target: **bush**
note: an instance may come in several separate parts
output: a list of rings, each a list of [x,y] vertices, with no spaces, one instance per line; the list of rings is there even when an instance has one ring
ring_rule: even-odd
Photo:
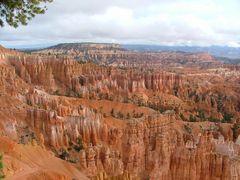
[[[83,145],[82,140],[79,136],[77,139],[77,145],[75,145],[72,147],[76,150],[75,151],[79,152],[83,149]]]
[[[71,160],[68,160],[68,162],[75,164],[77,163],[77,160],[73,159],[69,159]]]
[[[120,112],[118,112],[117,117],[121,119],[125,118],[124,117],[124,114]]]
[[[196,103],[200,102],[200,97],[197,93],[195,96],[195,101]]]
[[[55,90],[57,91],[53,92],[53,95],[55,95],[59,96],[60,94],[59,90]]]
[[[161,113],[165,112],[167,110],[165,108],[161,107],[159,107],[158,111]]]
[[[198,114],[197,117],[201,119],[201,121],[205,120],[205,118],[206,118],[203,110],[198,110]]]
[[[231,123],[233,116],[232,114],[228,113],[225,112],[222,120],[223,123]]]
[[[189,120],[191,122],[196,122],[196,117],[191,114]]]
[[[181,113],[180,116],[180,117],[184,122],[185,118],[184,115]]]
[[[59,153],[59,158],[64,159],[62,160],[67,160],[69,158],[69,154],[66,150],[62,148]]]
[[[188,124],[184,124],[184,128],[187,133],[191,134],[192,133],[192,129]]]
[[[210,117],[207,119],[211,122],[220,122],[220,119],[216,118],[211,116],[212,117]]]
[[[32,106],[32,104],[30,100],[27,100],[27,104],[30,106]]]
[[[5,175],[3,173],[3,166],[2,157],[3,157],[0,153],[0,180],[5,178]]]

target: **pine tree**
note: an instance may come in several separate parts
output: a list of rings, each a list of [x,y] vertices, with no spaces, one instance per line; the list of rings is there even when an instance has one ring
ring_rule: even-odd
[[[43,3],[51,2],[54,0],[0,0],[0,26],[3,27],[4,25],[4,21],[11,26],[16,28],[20,25],[27,25],[27,22],[37,15],[38,14],[44,14],[47,8],[42,6]]]

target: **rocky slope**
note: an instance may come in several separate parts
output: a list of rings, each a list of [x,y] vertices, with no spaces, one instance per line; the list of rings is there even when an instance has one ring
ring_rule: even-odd
[[[82,62],[93,62],[99,64],[110,64],[114,66],[127,67],[150,67],[152,68],[168,66],[166,67],[172,66],[176,67],[181,66],[194,66],[205,67],[212,66],[221,65],[221,62],[217,61],[214,57],[207,53],[195,53],[173,52],[140,52],[128,51],[124,49],[118,44],[108,44],[86,43],[68,43],[64,44],[61,44],[37,51],[33,52],[42,55],[63,55],[68,56]]]
[[[89,63],[80,63],[68,57],[20,55],[18,56],[9,56],[8,62],[15,67],[17,74],[26,82],[42,88],[49,93],[57,95],[62,95],[92,99],[100,99],[115,100],[123,102],[132,102],[136,104],[153,108],[160,111],[169,110],[173,110],[177,111],[179,115],[186,114],[189,119],[190,112],[196,116],[199,114],[199,111],[203,112],[206,117],[213,119],[223,119],[224,115],[231,116],[238,119],[239,111],[239,83],[234,83],[239,81],[239,70],[232,67],[211,68],[202,70],[190,68],[178,69],[180,68],[171,68],[171,72],[165,69],[161,70],[157,69],[127,68],[121,68],[105,66],[100,66]]]
[[[58,180],[60,179],[64,180],[68,180],[76,178],[85,180],[89,179],[87,177],[69,163],[66,162],[57,158],[50,152],[37,145],[36,143],[29,144],[27,145],[17,144],[11,140],[7,137],[0,137],[1,144],[0,145],[0,149],[4,154],[4,173],[7,179],[11,179],[15,180],[22,179],[49,179],[54,180],[54,179]]]
[[[100,64],[107,64],[116,59],[122,57],[126,50],[122,49],[120,45],[116,44],[112,44],[88,43],[68,43],[64,44],[58,44],[58,45],[35,52],[34,53],[42,54],[55,55],[64,55],[69,56],[79,61],[86,62],[94,62]]]
[[[23,53],[13,52],[1,47],[0,52],[0,127],[1,137],[0,152],[3,152],[4,162],[4,173],[8,179],[101,179],[160,179],[164,180],[187,179],[199,180],[204,179],[231,179],[236,180],[240,178],[240,164],[239,155],[240,151],[239,96],[239,69],[234,67],[210,68],[206,69],[194,68],[182,68],[162,69],[142,68],[103,66],[90,63],[81,63],[71,58],[58,55],[28,55]],[[175,62],[183,57],[176,54]],[[204,58],[204,62],[208,61],[209,57]],[[109,48],[119,48],[117,45]],[[95,44],[91,48],[96,49]]]

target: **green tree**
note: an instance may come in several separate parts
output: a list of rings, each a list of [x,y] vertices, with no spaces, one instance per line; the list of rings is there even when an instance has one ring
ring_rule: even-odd
[[[233,116],[232,114],[224,112],[224,113],[222,121],[224,123],[231,123]]]
[[[4,25],[4,21],[11,26],[16,28],[20,25],[27,25],[27,22],[37,15],[38,14],[44,14],[47,9],[46,6],[44,6],[42,5],[48,2],[52,2],[54,0],[0,0],[0,26],[3,27]]]
[[[77,144],[75,145],[74,146],[75,151],[80,152],[80,149],[81,151],[84,147],[83,146],[82,139],[83,138],[79,137],[77,139]]]
[[[0,153],[0,180],[5,178],[4,174],[3,173],[3,168],[2,155]]]
[[[208,119],[210,122],[220,122],[220,119],[210,116]]]
[[[196,117],[191,114],[189,120],[191,122],[196,122]]]
[[[201,121],[205,120],[205,114],[203,110],[198,110],[198,114],[197,117],[201,119]]]
[[[68,159],[70,156],[66,149],[62,148],[61,148],[59,153],[58,156],[60,158],[64,160],[68,160]]]

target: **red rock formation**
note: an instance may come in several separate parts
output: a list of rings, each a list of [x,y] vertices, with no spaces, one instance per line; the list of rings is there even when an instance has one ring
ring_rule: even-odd
[[[123,179],[154,179],[171,180],[180,178],[197,180],[204,179],[239,179],[240,175],[239,168],[239,131],[238,120],[239,110],[238,79],[239,73],[237,69],[222,68],[202,70],[194,69],[176,70],[176,72],[168,72],[164,70],[153,70],[137,68],[122,68],[89,64],[82,64],[68,57],[26,55],[26,54],[6,52],[0,48],[0,56],[4,63],[0,63],[0,130],[18,143],[27,144],[55,152],[56,156],[76,164],[79,170],[91,178],[106,179],[116,178]],[[153,53],[148,56],[152,65],[167,63],[168,59],[174,59],[173,65],[184,57],[189,64],[194,64],[200,61],[204,64],[213,63],[214,59],[207,54],[185,54]],[[218,124],[210,123],[203,127],[204,122],[193,122],[188,124],[180,120],[181,114],[183,118],[193,115],[199,120],[207,120],[208,116],[215,115],[219,118],[223,118],[229,112],[233,113],[232,122],[236,124]],[[46,172],[41,169],[33,177],[52,176],[63,178],[69,176],[69,172],[61,173]],[[120,58],[132,58],[134,66],[137,59],[141,55],[142,66],[147,62],[142,62],[146,55],[123,52],[127,53]],[[109,59],[108,55],[101,54],[97,58]],[[158,112],[162,110],[162,105],[169,108],[162,114]],[[121,107],[117,107],[120,100],[126,100]],[[92,101],[88,99],[107,99],[103,101]],[[93,45],[92,56],[97,51]],[[130,103],[137,104],[144,107],[138,107]],[[147,105],[157,110],[149,109]],[[237,139],[236,144],[231,140]],[[206,114],[202,115],[200,109]]]

